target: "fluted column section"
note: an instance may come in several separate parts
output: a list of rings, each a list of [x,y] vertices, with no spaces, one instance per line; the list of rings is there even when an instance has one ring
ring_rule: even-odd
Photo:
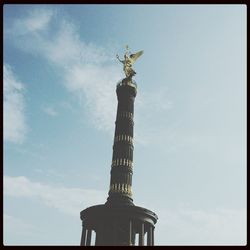
[[[136,84],[132,80],[124,79],[117,85],[116,94],[117,92],[118,105],[117,109],[115,133],[114,137],[113,152],[111,168],[110,188],[109,191],[108,203],[117,203],[121,204],[126,203],[133,204],[132,195],[132,185],[133,163],[133,131],[134,123],[133,119],[134,115],[134,101],[136,96],[137,90]]]

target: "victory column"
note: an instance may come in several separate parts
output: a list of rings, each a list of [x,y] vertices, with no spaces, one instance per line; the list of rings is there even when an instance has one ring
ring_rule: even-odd
[[[132,68],[133,64],[143,54],[143,50],[133,54],[129,52],[128,46],[126,46],[126,51],[124,55],[124,60],[122,60],[116,55],[119,61],[123,64],[123,68],[126,78],[122,79],[117,85],[116,90],[118,102],[114,140],[110,182],[109,195],[105,204],[93,206],[81,211],[80,216],[82,223],[82,229],[81,246],[91,246],[92,231],[96,233],[95,241],[95,245],[108,246],[136,245],[136,235],[138,234],[139,239],[137,244],[142,246],[145,245],[154,246],[154,227],[158,218],[156,214],[147,209],[140,207],[134,205],[132,197],[133,152],[133,132],[134,102],[137,92],[137,85],[132,78],[136,73]],[[145,244],[145,234],[148,238]]]

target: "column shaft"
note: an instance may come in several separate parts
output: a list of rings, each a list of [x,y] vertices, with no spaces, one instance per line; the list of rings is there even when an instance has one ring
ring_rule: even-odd
[[[81,243],[80,244],[81,246],[85,246],[86,236],[86,229],[84,225],[82,227]]]
[[[139,246],[144,246],[144,223],[142,223],[141,226],[141,230],[139,234]]]
[[[147,245],[150,246],[152,245],[152,226],[149,226],[149,228],[147,234]]]
[[[91,244],[91,236],[92,230],[90,229],[87,230],[87,235],[86,246],[90,246]]]
[[[132,245],[132,222],[133,221],[129,220],[129,240],[128,238],[129,242],[128,241],[129,245]]]
[[[115,126],[115,131],[113,149],[112,163],[110,185],[109,193],[108,202],[128,204],[133,204],[132,194],[131,189],[132,180],[130,180],[132,175],[133,157],[133,129],[134,125],[133,121],[134,107],[134,103],[136,95],[136,86],[131,84],[133,80],[127,79],[123,79],[121,85],[117,85],[116,94],[117,92],[118,103],[116,119]]]
[[[152,228],[152,246],[154,246],[154,228]]]

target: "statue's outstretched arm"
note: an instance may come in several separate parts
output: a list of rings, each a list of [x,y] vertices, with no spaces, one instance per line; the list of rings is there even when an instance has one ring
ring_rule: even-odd
[[[124,63],[124,61],[120,60],[118,53],[116,56],[118,60],[122,63]]]

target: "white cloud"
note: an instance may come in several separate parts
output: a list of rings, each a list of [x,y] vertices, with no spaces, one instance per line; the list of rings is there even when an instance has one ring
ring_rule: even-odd
[[[117,101],[114,87],[116,82],[119,78],[119,74],[116,68],[112,66],[105,66],[101,67],[94,65],[82,65],[80,66],[76,66],[69,70],[67,75],[65,79],[67,88],[78,96],[80,103],[84,105],[88,114],[96,128],[101,130],[108,131],[112,134],[114,129],[115,114],[116,110],[115,108]]]
[[[114,56],[110,56],[110,52],[104,48],[90,43],[88,44],[81,39],[75,25],[62,17],[59,21],[53,11],[46,10],[40,11],[34,10],[34,13],[30,12],[25,18],[14,21],[13,26],[9,28],[8,37],[11,38],[15,45],[26,52],[38,55],[48,61],[54,66],[59,68],[64,79],[64,83],[68,90],[79,98],[80,103],[85,107],[91,121],[97,129],[113,133],[113,126],[115,118],[115,105],[116,103],[115,88],[117,82],[121,77],[121,71],[117,64],[113,66]],[[17,35],[14,31],[16,26],[20,26],[20,22],[23,25],[26,31],[22,37],[17,39]],[[42,22],[40,25],[35,25],[36,28],[27,28],[27,23],[30,23],[34,16],[39,20],[41,16]],[[51,28],[49,24],[54,24],[53,32],[49,32]]]
[[[113,136],[116,108],[117,102],[115,90],[116,83],[122,78],[121,69],[121,65],[114,63],[115,59],[115,51],[109,50],[94,44],[88,44],[82,40],[76,27],[73,23],[63,18],[58,19],[54,11],[44,10],[41,12],[34,10],[38,19],[40,14],[45,21],[42,27],[46,27],[48,32],[37,29],[35,33],[30,30],[22,38],[17,40],[15,33],[8,34],[13,38],[17,47],[27,52],[36,54],[50,62],[53,65],[59,67],[64,80],[64,84],[68,90],[78,98],[85,111],[88,115],[91,122],[97,129],[109,132]],[[161,90],[159,91],[145,92],[138,95],[136,102],[138,106],[138,114],[136,114],[138,125],[141,128],[139,133],[136,133],[136,141],[146,145],[151,139],[144,135],[148,133],[146,123],[152,120],[151,114],[158,112],[164,112],[171,108],[172,103],[166,100],[167,90]],[[35,15],[30,12],[25,18],[16,20],[13,25],[15,27],[15,22],[28,24]],[[51,29],[50,24],[54,26],[53,33]],[[145,133],[143,132],[145,127]]]
[[[24,141],[27,130],[25,115],[24,110],[25,112],[24,97],[24,84],[17,80],[17,79],[9,65],[4,65],[4,140],[15,143],[21,143]]]
[[[17,19],[10,28],[9,36],[18,48],[32,54],[37,55],[59,69],[62,76],[64,86],[78,99],[80,104],[87,115],[89,121],[96,129],[107,132],[112,136],[114,130],[117,101],[115,91],[116,83],[123,77],[121,65],[115,62],[115,51],[89,43],[87,44],[81,37],[75,25],[64,17],[58,16],[54,10],[44,9],[41,11],[34,9],[34,13],[30,12],[27,16],[22,19]],[[155,115],[165,113],[172,108],[172,104],[168,99],[168,90],[164,87],[163,89],[150,91],[148,92],[141,90],[136,99],[136,106],[135,123],[141,130],[135,130],[135,142],[146,146],[151,144],[156,132],[158,133],[159,129],[159,124],[153,124],[157,125],[155,131],[152,130],[151,125]],[[18,23],[26,24],[30,22],[34,16],[38,19],[44,20],[42,25],[43,29],[37,28],[35,33],[32,29],[27,29],[24,35],[17,37],[16,32],[11,32]],[[52,115],[56,115],[54,111],[50,109],[46,113]]]
[[[10,32],[16,35],[17,36],[21,36],[31,32],[31,33],[41,31],[46,29],[54,13],[51,9],[40,9],[35,9],[31,10],[33,11],[29,11],[25,18],[17,19],[15,21],[11,28],[8,32]]]
[[[59,187],[53,186],[38,182],[31,181],[26,177],[22,176],[14,177],[8,176],[4,176],[4,195],[12,197],[20,197],[30,199],[34,199],[38,201],[47,206],[52,207],[66,214],[74,216],[79,215],[79,211],[87,207],[100,203],[104,203],[107,195],[104,191],[100,190],[86,189],[75,188]]]
[[[47,107],[43,107],[42,110],[48,115],[53,117],[58,115],[57,111],[52,107],[50,106],[45,106]]]

